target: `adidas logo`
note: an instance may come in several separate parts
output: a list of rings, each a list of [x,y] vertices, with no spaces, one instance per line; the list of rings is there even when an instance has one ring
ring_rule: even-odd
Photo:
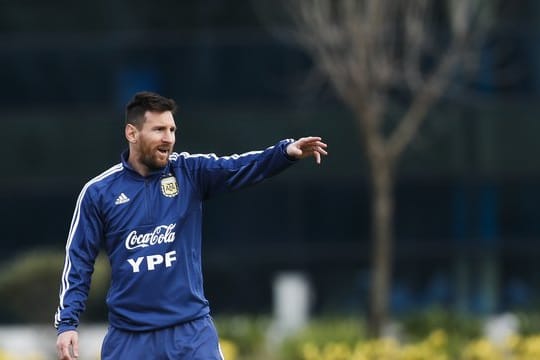
[[[115,202],[115,205],[118,205],[126,203],[130,201],[130,199],[123,193],[121,193],[118,197]]]

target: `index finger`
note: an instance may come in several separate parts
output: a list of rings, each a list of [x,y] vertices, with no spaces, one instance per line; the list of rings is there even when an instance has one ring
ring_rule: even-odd
[[[298,139],[298,143],[302,144],[306,144],[315,142],[320,141],[323,139],[320,137],[308,136],[310,137],[305,137]]]

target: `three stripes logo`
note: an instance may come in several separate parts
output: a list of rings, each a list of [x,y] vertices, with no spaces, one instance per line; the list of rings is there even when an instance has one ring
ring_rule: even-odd
[[[130,197],[129,199],[124,193],[121,193],[118,197],[115,202],[115,205],[118,205],[126,203],[130,201]]]

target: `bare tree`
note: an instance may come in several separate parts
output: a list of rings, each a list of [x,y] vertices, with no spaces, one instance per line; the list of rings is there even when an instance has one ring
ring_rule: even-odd
[[[297,0],[286,2],[294,23],[295,39],[312,57],[316,66],[328,80],[337,94],[354,113],[369,165],[373,193],[372,208],[372,234],[373,244],[369,326],[372,335],[380,335],[389,317],[388,306],[392,267],[394,202],[393,191],[398,160],[419,130],[429,111],[459,74],[463,74],[463,66],[479,44],[485,34],[489,8],[493,7],[492,2],[481,0]],[[388,109],[392,95],[397,93],[408,100],[405,111],[397,118],[389,114]]]

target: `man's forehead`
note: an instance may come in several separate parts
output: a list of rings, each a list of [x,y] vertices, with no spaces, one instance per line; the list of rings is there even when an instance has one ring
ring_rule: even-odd
[[[144,117],[145,115],[145,124],[153,125],[157,124],[164,125],[175,125],[175,122],[173,114],[169,111],[162,112],[146,111]]]

